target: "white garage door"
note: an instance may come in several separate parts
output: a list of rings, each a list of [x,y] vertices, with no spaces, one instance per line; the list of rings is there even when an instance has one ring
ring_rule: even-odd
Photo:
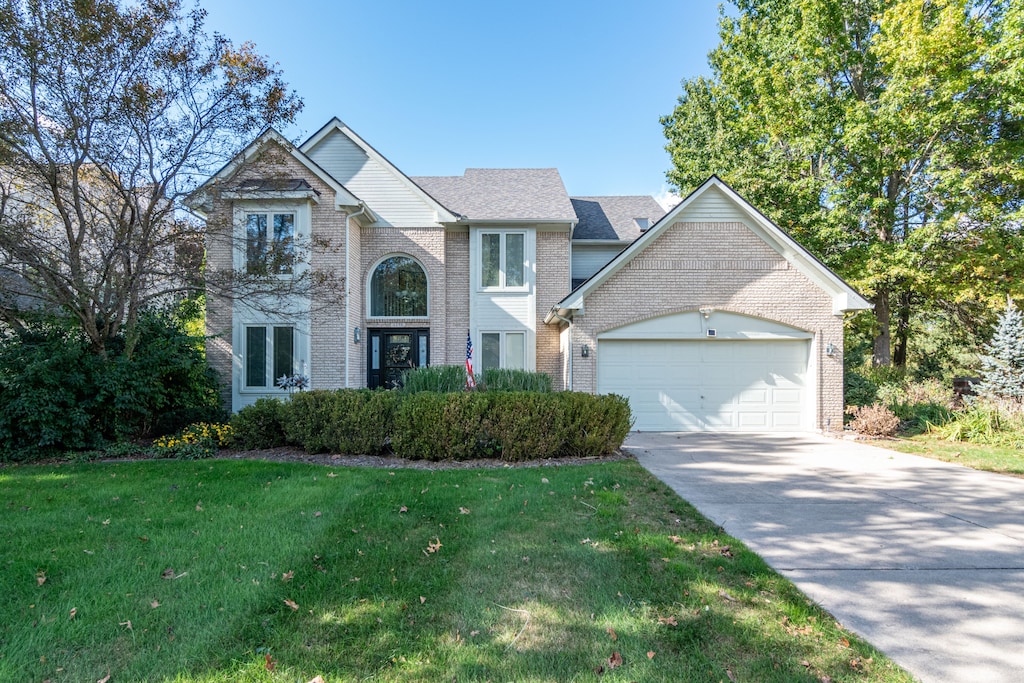
[[[807,340],[737,341],[730,340],[678,341],[600,340],[598,346],[598,393],[617,393],[628,397],[636,421],[633,429],[648,431],[801,431],[809,428],[808,407],[811,396],[807,387],[809,344]]]

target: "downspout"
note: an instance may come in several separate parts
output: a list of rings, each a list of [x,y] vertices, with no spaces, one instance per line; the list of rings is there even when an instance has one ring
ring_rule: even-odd
[[[345,351],[345,371],[344,388],[350,388],[350,348],[352,341],[350,314],[350,300],[351,292],[350,283],[351,279],[350,256],[350,219],[365,214],[367,205],[363,204],[359,211],[353,214],[346,213],[345,220],[345,337],[344,345]]]
[[[553,307],[551,313],[553,317],[567,324],[568,328],[568,370],[569,380],[567,390],[572,392],[574,379],[573,370],[573,346],[572,337],[573,321],[558,314],[557,309]]]

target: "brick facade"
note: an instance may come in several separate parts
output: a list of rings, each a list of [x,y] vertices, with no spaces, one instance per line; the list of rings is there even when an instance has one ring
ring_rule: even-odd
[[[563,355],[560,346],[560,329],[556,326],[543,324],[543,320],[550,310],[570,289],[570,237],[568,232],[538,232],[536,246],[536,371],[548,373],[552,378],[553,388],[560,390],[564,389]]]
[[[815,379],[817,429],[841,428],[843,412],[842,354],[843,320],[833,313],[831,298],[742,223],[675,223],[586,298],[584,313],[574,316],[573,337],[574,352],[584,343],[593,350],[586,359],[577,354],[573,359],[574,390],[594,392],[597,386],[598,337],[601,333],[635,322],[668,314],[692,311],[705,307],[776,321],[813,334],[809,376]],[[824,353],[827,343],[838,349],[831,358]]]

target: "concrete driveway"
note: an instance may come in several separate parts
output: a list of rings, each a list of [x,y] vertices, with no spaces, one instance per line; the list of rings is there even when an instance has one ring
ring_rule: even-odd
[[[745,543],[847,627],[859,633],[924,682],[1024,682],[1024,479],[985,473],[950,464],[817,435],[738,435],[691,433],[631,433],[624,444],[646,468],[729,533]]]

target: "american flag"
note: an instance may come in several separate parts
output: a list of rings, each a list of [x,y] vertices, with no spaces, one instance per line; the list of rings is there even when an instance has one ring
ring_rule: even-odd
[[[473,347],[471,335],[467,331],[466,358],[466,362],[465,360],[467,375],[466,385],[467,390],[475,388],[476,384],[473,371],[472,359]]]

